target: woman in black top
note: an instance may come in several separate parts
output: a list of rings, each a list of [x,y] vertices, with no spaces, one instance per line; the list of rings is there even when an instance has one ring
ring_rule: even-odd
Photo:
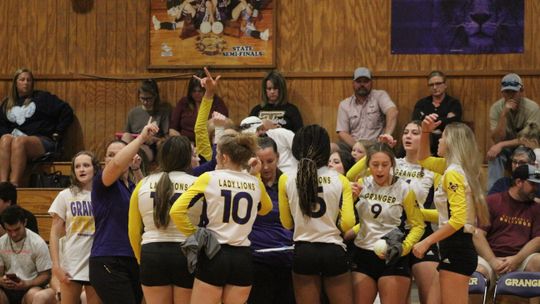
[[[9,181],[18,186],[24,172],[27,160],[32,160],[48,152],[54,151],[56,147],[55,143],[73,121],[73,110],[68,104],[46,91],[34,90],[34,77],[29,69],[20,69],[15,72],[11,90],[8,96],[0,103],[0,182]]]
[[[280,126],[295,132],[300,129],[303,125],[302,117],[297,107],[293,104],[289,103],[287,93],[286,83],[284,78],[278,71],[270,71],[262,81],[262,103],[254,107],[248,116],[255,116],[264,119],[269,119],[280,125]]]

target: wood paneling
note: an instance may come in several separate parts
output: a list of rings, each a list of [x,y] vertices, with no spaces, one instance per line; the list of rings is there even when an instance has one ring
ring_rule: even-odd
[[[520,54],[474,55],[391,55],[390,50],[390,0],[281,1],[276,5],[278,26],[276,36],[277,69],[287,75],[290,98],[302,111],[305,123],[319,123],[326,127],[335,140],[335,125],[337,106],[340,100],[351,94],[351,74],[356,66],[368,66],[375,72],[375,88],[387,90],[399,107],[399,129],[408,121],[415,101],[428,93],[424,76],[433,69],[447,71],[449,75],[449,93],[463,101],[465,120],[474,121],[478,141],[483,152],[489,145],[487,126],[489,106],[499,97],[499,78],[508,71],[517,71],[523,75],[527,96],[540,101],[540,53],[539,24],[535,18],[540,12],[540,1],[525,0],[525,52]],[[173,105],[186,93],[188,77],[175,77],[179,73],[193,70],[148,70],[148,29],[150,25],[149,0],[84,0],[92,2],[91,9],[85,12],[75,11],[72,5],[79,0],[2,0],[0,4],[0,63],[0,96],[6,95],[10,85],[10,75],[20,66],[30,67],[38,77],[37,88],[48,90],[70,103],[75,110],[78,120],[68,136],[70,144],[66,149],[69,155],[82,148],[93,150],[102,158],[104,144],[113,138],[114,132],[122,129],[127,111],[138,103],[136,97],[137,79],[155,76],[175,76],[159,80],[162,98]],[[224,74],[220,90],[234,120],[239,122],[260,99],[260,81],[267,69],[232,69],[219,71]],[[84,74],[123,78],[128,80],[88,78]]]

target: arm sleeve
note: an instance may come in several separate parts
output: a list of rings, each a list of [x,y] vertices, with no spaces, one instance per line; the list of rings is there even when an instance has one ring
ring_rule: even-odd
[[[249,116],[254,116],[259,117],[259,113],[261,108],[260,109],[260,105],[257,105],[251,109]]]
[[[423,217],[420,209],[416,201],[414,191],[410,190],[405,198],[403,204],[407,219],[407,222],[411,227],[409,232],[403,242],[403,256],[409,253],[413,245],[417,243],[423,235],[425,226]]]
[[[349,180],[344,176],[339,174],[340,183],[341,181],[343,189],[342,198],[342,203],[340,213],[340,217],[341,219],[340,224],[340,228],[342,232],[346,232],[352,228],[355,223],[355,219],[353,203],[352,192]]]
[[[292,123],[291,127],[291,131],[296,132],[301,128],[303,127],[303,122],[301,114],[299,110],[295,105],[291,104],[290,103],[291,106],[289,107],[291,122]]]
[[[69,104],[63,101],[55,95],[47,93],[46,98],[50,99],[49,105],[50,104],[54,114],[57,119],[56,127],[55,128],[55,132],[61,135],[63,135],[66,129],[70,126],[74,119],[73,110]]]
[[[448,112],[451,112],[455,114],[455,116],[451,118],[444,117],[443,121],[443,125],[445,126],[450,123],[455,122],[461,122],[462,120],[462,107],[460,101],[457,99],[453,98],[449,101],[451,102]]]
[[[289,203],[286,191],[287,178],[287,174],[282,174],[279,179],[278,188],[278,198],[279,206],[280,220],[282,224],[286,229],[291,229],[294,227],[294,223],[290,209]]]
[[[222,99],[216,95],[217,96],[214,96],[213,110],[217,112],[224,115],[224,116],[229,117],[229,111],[226,105]]]
[[[387,92],[385,91],[380,91],[381,93],[377,99],[379,106],[381,110],[384,114],[386,114],[390,108],[394,107],[397,109],[396,105],[395,104],[391,99]]]
[[[273,208],[273,204],[269,195],[266,190],[266,188],[264,184],[260,178],[259,179],[259,186],[261,190],[261,200],[260,209],[259,209],[257,214],[263,216],[269,213]]]
[[[425,113],[423,113],[422,104],[423,99],[417,101],[413,110],[413,111],[411,119],[414,120],[423,120]]]
[[[193,200],[199,200],[200,198],[199,194],[203,194],[210,180],[210,176],[207,172],[198,178],[191,187],[178,198],[174,203],[170,210],[170,214],[171,218],[180,232],[181,232],[188,237],[195,232],[196,228],[194,226],[191,222],[188,215],[188,208]]]
[[[465,225],[467,218],[467,203],[466,198],[464,178],[461,174],[454,170],[450,170],[444,175],[443,182],[443,186],[447,193],[450,212],[450,217],[448,222],[450,226],[457,230],[461,229]]]
[[[499,102],[497,101],[496,103],[491,106],[489,114],[490,124],[490,129],[492,132],[496,129],[500,115],[502,110],[498,105]]]
[[[345,103],[350,101],[347,99],[341,102],[340,102],[337,115],[336,132],[350,132],[349,123],[349,119],[347,111],[345,109]]]
[[[427,158],[419,161],[419,164],[423,167],[436,173],[443,174],[445,174],[444,173],[446,169],[446,161],[444,158],[434,157],[429,157]]]
[[[203,97],[201,104],[198,111],[196,121],[194,127],[195,139],[195,143],[197,148],[197,152],[205,158],[206,160],[210,160],[212,157],[212,149],[210,139],[208,133],[207,123],[209,114],[213,103],[213,99],[208,99]]]
[[[365,170],[367,165],[366,162],[366,157],[364,156],[350,168],[348,172],[346,173],[346,177],[351,181],[355,181],[361,173]]]
[[[142,238],[141,234],[143,229],[143,223],[138,204],[138,193],[144,180],[138,183],[131,196],[129,209],[128,224],[128,233],[131,246],[133,250],[134,254],[140,264],[141,252],[141,242]]]
[[[421,209],[421,212],[425,221],[426,221],[434,223],[438,223],[438,211],[435,209]]]
[[[49,270],[52,268],[52,261],[50,256],[49,249],[45,241],[40,238],[40,239],[35,249],[35,255],[36,259],[35,260],[36,268],[37,272],[41,272]]]

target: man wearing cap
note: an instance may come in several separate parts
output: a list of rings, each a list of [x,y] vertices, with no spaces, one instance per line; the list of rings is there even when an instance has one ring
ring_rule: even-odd
[[[520,76],[514,73],[511,73],[504,76],[501,83],[501,92],[503,97],[494,103],[490,109],[490,122],[491,138],[494,143],[487,152],[488,166],[488,189],[490,189],[494,182],[503,176],[506,163],[511,155],[513,148],[519,145],[517,134],[531,122],[540,123],[540,109],[537,103],[527,98],[523,97],[524,86]]]
[[[487,201],[490,217],[490,225],[476,229],[473,237],[474,245],[479,256],[477,271],[482,273],[494,284],[496,277],[509,272],[518,271],[540,271],[540,213],[540,204],[533,202],[540,183],[540,170],[530,165],[523,165],[516,168],[512,174],[513,183],[508,191],[489,195]]]
[[[352,85],[355,94],[341,101],[338,110],[336,130],[340,139],[352,147],[357,140],[377,140],[378,136],[382,134],[392,134],[396,126],[398,111],[396,106],[385,91],[372,89],[372,76],[370,70],[364,67],[360,67],[355,70]]]

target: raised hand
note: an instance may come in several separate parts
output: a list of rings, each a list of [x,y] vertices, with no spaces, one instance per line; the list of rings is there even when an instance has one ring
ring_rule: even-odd
[[[433,132],[433,130],[437,128],[442,122],[443,121],[438,120],[438,114],[433,113],[426,116],[422,122],[422,132]]]
[[[204,69],[206,76],[207,77],[201,78],[195,75],[192,76],[201,82],[201,87],[205,88],[205,97],[208,98],[212,98],[214,95],[217,87],[218,81],[221,77],[221,75],[219,75],[214,79],[211,74],[207,68],[208,67],[204,67]]]

